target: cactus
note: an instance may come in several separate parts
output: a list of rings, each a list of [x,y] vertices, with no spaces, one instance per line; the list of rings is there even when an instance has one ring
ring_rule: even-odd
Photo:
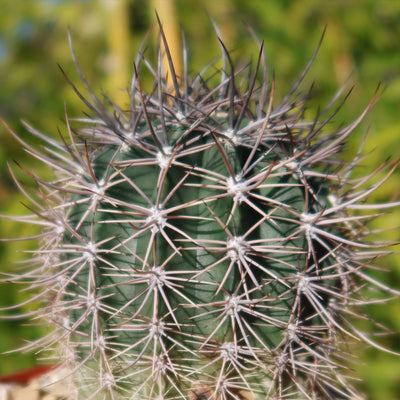
[[[375,172],[357,179],[352,173],[361,158],[359,151],[348,164],[339,159],[346,141],[375,102],[376,93],[357,121],[335,130],[330,123],[343,103],[328,107],[315,118],[307,119],[306,100],[298,88],[315,55],[285,98],[274,106],[274,80],[268,80],[262,44],[255,69],[235,67],[222,41],[222,69],[213,64],[190,80],[186,67],[183,77],[176,76],[162,29],[160,38],[168,58],[172,87],[166,82],[159,49],[157,66],[153,67],[139,51],[130,90],[131,103],[126,111],[94,95],[77,65],[88,94],[87,99],[65,74],[73,89],[90,110],[92,117],[70,120],[66,113],[66,134],[57,141],[27,125],[28,131],[46,143],[40,148],[32,147],[11,131],[30,153],[54,170],[54,179],[47,181],[24,169],[34,183],[30,191],[15,178],[17,184],[29,200],[31,215],[14,219],[42,227],[41,247],[33,252],[25,273],[8,276],[7,280],[22,282],[37,293],[31,300],[42,304],[29,316],[46,321],[52,329],[47,336],[26,347],[46,352],[53,349],[74,377],[80,398],[228,400],[233,399],[350,399],[357,395],[347,376],[350,361],[346,344],[357,338],[380,348],[357,327],[356,317],[365,318],[361,308],[377,300],[366,297],[365,285],[394,297],[400,294],[368,274],[375,259],[387,253],[387,244],[368,240],[368,221],[375,218],[377,211],[396,207],[399,203],[367,204],[367,199],[389,176],[397,164],[381,166],[385,176],[374,182]],[[145,68],[155,78],[151,93],[145,94],[139,79]]]

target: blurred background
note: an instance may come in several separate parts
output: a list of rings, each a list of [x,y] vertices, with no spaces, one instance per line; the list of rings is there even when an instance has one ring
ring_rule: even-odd
[[[353,136],[343,157],[349,157],[356,152],[367,131],[369,137],[363,153],[369,154],[364,163],[368,171],[379,166],[384,160],[400,158],[400,2],[392,0],[339,0],[331,1],[307,0],[31,0],[1,1],[0,26],[0,116],[22,137],[34,142],[25,131],[21,118],[44,132],[57,137],[59,129],[65,132],[64,103],[70,116],[81,116],[87,111],[67,83],[57,65],[61,65],[71,79],[79,82],[72,61],[67,32],[71,31],[75,51],[81,67],[94,91],[99,94],[103,91],[123,107],[126,97],[124,90],[129,84],[136,52],[150,29],[156,26],[155,9],[157,9],[170,41],[171,48],[179,48],[181,26],[185,32],[189,49],[189,66],[192,76],[219,55],[219,45],[210,17],[215,21],[225,44],[235,61],[257,60],[258,47],[251,30],[264,42],[271,76],[275,72],[277,101],[297,78],[313,53],[326,26],[326,32],[322,46],[303,86],[306,91],[312,83],[314,96],[309,106],[315,113],[319,106],[323,107],[341,86],[354,87],[352,94],[336,118],[337,125],[348,123],[362,112],[378,85],[382,84],[381,99]],[[400,396],[400,357],[355,345],[361,359],[355,369],[365,382],[359,385],[372,400],[398,400]],[[36,169],[43,177],[47,172],[39,163],[28,156],[4,126],[0,123],[0,213],[17,215],[24,213],[24,198],[17,190],[8,171],[7,162],[13,165],[16,159],[29,170]],[[2,320],[0,324],[0,352],[11,350],[42,334],[40,326],[26,326],[22,320]],[[377,339],[379,343],[400,352],[400,301],[394,301],[386,305],[371,307],[371,317],[386,325],[397,334]],[[0,242],[0,270],[6,272],[16,268],[16,264],[27,257],[23,251],[36,247],[34,242]],[[37,361],[35,355],[18,353],[0,355],[0,374],[35,365]],[[372,197],[371,201],[381,202],[400,198],[400,170]],[[381,266],[387,270],[376,274],[400,289],[400,257],[391,254]],[[0,307],[22,302],[27,296],[11,284],[1,284],[0,289]],[[28,236],[35,233],[31,228],[0,219],[0,238]],[[400,222],[400,210],[381,218],[374,228],[393,227]],[[156,28],[149,34],[147,54],[151,60],[156,40]],[[386,239],[399,240],[399,230],[393,229],[380,235]],[[368,329],[368,321],[363,328]]]

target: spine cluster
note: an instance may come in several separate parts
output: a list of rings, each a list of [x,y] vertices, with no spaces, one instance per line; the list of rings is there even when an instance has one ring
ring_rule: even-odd
[[[223,69],[211,66],[202,75],[177,77],[170,59],[173,88],[164,82],[161,61],[153,68],[140,52],[130,90],[131,105],[125,112],[114,105],[112,111],[88,89],[88,100],[70,83],[94,117],[78,120],[79,130],[72,127],[67,115],[67,135],[57,142],[28,126],[28,130],[46,143],[39,149],[22,142],[29,152],[54,170],[54,180],[46,181],[28,171],[36,186],[29,192],[17,182],[31,203],[32,215],[16,219],[43,227],[41,248],[33,252],[28,271],[11,279],[22,281],[39,293],[32,300],[43,299],[43,306],[31,316],[46,319],[54,331],[34,345],[45,351],[56,347],[76,378],[84,398],[161,400],[166,399],[216,400],[285,399],[349,399],[355,396],[344,368],[350,361],[342,343],[355,338],[372,343],[352,322],[372,299],[365,298],[364,286],[373,287],[379,292],[398,293],[372,278],[368,272],[373,260],[385,253],[383,244],[367,242],[369,220],[379,211],[398,204],[368,205],[368,196],[385,181],[396,166],[387,165],[384,179],[374,180],[374,175],[351,178],[359,158],[345,165],[338,157],[347,140],[374,102],[373,98],[359,119],[340,129],[332,129],[331,120],[338,110],[328,111],[309,121],[305,117],[305,101],[297,90],[304,74],[279,104],[274,99],[274,82],[268,82],[262,48],[254,72],[248,67],[236,70],[223,46]],[[154,83],[150,94],[143,93],[139,76],[143,67],[153,73]]]

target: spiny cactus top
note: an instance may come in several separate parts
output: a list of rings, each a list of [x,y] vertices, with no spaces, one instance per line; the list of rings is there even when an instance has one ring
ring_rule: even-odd
[[[162,31],[173,87],[165,82],[160,50],[158,66],[152,67],[140,52],[130,90],[131,104],[124,111],[113,105],[111,110],[87,88],[89,101],[70,83],[94,116],[78,120],[79,129],[71,127],[67,117],[67,136],[58,142],[28,126],[28,130],[46,142],[39,150],[23,142],[28,151],[54,170],[54,181],[45,181],[28,171],[36,186],[30,193],[19,184],[31,203],[32,214],[19,220],[44,227],[41,247],[33,253],[28,272],[15,277],[39,292],[32,300],[43,300],[43,307],[31,316],[45,318],[54,329],[50,334],[32,345],[46,351],[55,347],[76,378],[81,398],[225,400],[236,399],[348,399],[356,395],[346,378],[347,350],[342,346],[346,338],[360,338],[373,344],[351,321],[369,301],[361,293],[364,285],[399,295],[367,274],[371,261],[385,252],[381,243],[366,242],[369,231],[366,223],[378,209],[389,208],[397,204],[374,205],[365,203],[368,197],[386,178],[368,185],[372,175],[357,179],[350,177],[359,157],[345,165],[338,156],[347,139],[374,101],[358,119],[342,129],[332,129],[330,122],[337,110],[306,120],[304,99],[297,90],[304,73],[281,102],[274,101],[274,82],[267,79],[262,47],[255,70],[235,68],[223,44],[222,68],[213,65],[191,79],[186,70],[182,78],[176,75]],[[142,90],[139,77],[144,66],[154,75],[154,86],[148,95]],[[373,210],[359,214],[356,210]]]

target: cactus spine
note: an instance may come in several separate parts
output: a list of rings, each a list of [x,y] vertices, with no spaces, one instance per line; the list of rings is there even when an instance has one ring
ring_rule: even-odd
[[[397,206],[364,204],[368,197],[395,169],[388,164],[388,172],[381,181],[366,185],[375,174],[357,179],[350,177],[359,157],[347,165],[337,158],[347,139],[371,107],[374,97],[358,120],[336,131],[328,125],[336,110],[312,121],[305,118],[305,102],[297,89],[304,74],[280,103],[273,106],[274,83],[266,78],[262,46],[255,71],[235,68],[223,44],[223,65],[218,83],[215,79],[213,66],[194,78],[176,76],[169,57],[173,89],[164,81],[161,62],[153,69],[140,52],[131,86],[129,110],[109,109],[88,89],[89,101],[70,83],[94,116],[80,121],[80,129],[73,129],[67,116],[67,136],[58,142],[28,126],[29,131],[47,143],[42,149],[33,148],[17,137],[32,154],[54,169],[55,178],[50,183],[27,171],[38,187],[26,194],[32,205],[32,215],[19,220],[44,226],[42,246],[34,252],[28,273],[14,277],[39,291],[44,306],[32,316],[45,318],[54,329],[46,338],[32,345],[45,350],[56,347],[77,380],[82,398],[167,399],[348,399],[356,394],[345,377],[343,338],[359,338],[372,342],[354,325],[350,316],[370,302],[363,297],[363,284],[373,285],[378,291],[399,294],[367,274],[371,261],[385,252],[380,243],[367,242],[367,221],[374,217],[375,210]],[[144,66],[155,76],[152,93],[144,94],[139,77]],[[353,210],[370,210],[360,216]]]

